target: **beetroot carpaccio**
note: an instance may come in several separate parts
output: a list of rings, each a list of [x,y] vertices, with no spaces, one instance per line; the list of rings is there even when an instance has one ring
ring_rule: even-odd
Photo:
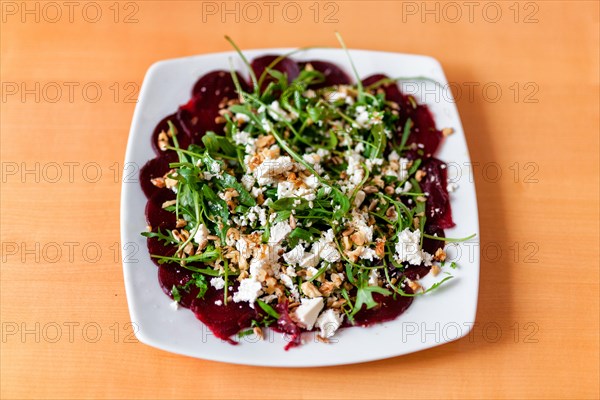
[[[159,285],[181,307],[188,308],[219,338],[236,345],[235,338],[251,333],[259,335],[268,327],[289,337],[286,349],[302,344],[302,332],[313,331],[324,344],[341,328],[365,326],[395,319],[409,307],[417,295],[429,291],[419,280],[428,274],[438,275],[444,266],[444,230],[453,226],[445,163],[433,157],[451,128],[439,130],[428,107],[402,93],[398,85],[383,74],[363,78],[360,86],[340,66],[319,60],[297,62],[293,59],[271,54],[250,61],[250,78],[239,72],[213,71],[199,78],[191,90],[190,100],[162,119],[148,136],[157,155],[140,170],[141,187],[148,200],[146,208],[148,249],[157,268]]]

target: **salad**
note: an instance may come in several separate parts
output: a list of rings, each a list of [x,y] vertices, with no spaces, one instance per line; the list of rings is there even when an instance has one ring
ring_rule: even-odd
[[[444,229],[453,227],[446,164],[433,156],[445,137],[453,132],[451,128],[438,129],[427,106],[402,93],[395,79],[379,74],[360,79],[350,58],[354,79],[337,65],[324,61],[295,61],[292,54],[262,56],[249,62],[231,41],[247,66],[249,78],[234,69],[214,71],[202,76],[193,87],[190,101],[158,123],[150,139],[157,156],[140,169],[141,187],[148,199],[145,210],[149,229],[144,233],[153,262],[158,266],[158,280],[165,293],[172,298],[175,307],[189,308],[217,337],[235,344],[234,335],[261,334],[266,327],[288,335],[287,349],[302,343],[302,332],[315,331],[317,339],[326,343],[341,327],[364,326],[395,319],[406,310],[417,296],[430,292],[452,278],[444,249],[445,242],[470,239],[445,239]],[[436,284],[425,288],[419,280],[428,274],[438,277]]]

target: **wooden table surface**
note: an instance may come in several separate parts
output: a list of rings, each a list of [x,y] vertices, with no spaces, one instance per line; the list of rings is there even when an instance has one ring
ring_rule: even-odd
[[[1,35],[1,218],[1,398],[168,398],[436,398],[599,398],[599,390],[599,10],[598,1],[458,2],[453,3],[409,1],[266,2],[174,1],[21,2],[3,1]],[[176,356],[138,343],[131,335],[119,251],[120,172],[136,96],[147,67],[157,60],[231,49],[222,36],[231,35],[242,48],[318,45],[336,46],[334,31],[340,31],[350,47],[431,55],[441,61],[455,94],[473,159],[480,218],[482,262],[477,324],[471,335],[450,344],[402,357],[358,365],[311,369],[272,369],[230,365]]]

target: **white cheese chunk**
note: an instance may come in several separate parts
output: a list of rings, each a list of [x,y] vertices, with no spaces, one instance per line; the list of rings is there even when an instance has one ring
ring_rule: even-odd
[[[320,329],[320,336],[324,338],[332,337],[341,325],[343,321],[343,316],[338,312],[331,309],[327,309],[321,313],[316,322],[316,326]]]
[[[287,237],[287,236],[292,230],[292,229],[288,221],[283,221],[278,223],[271,227],[270,232],[270,238],[269,240],[270,244],[277,244]]]
[[[246,278],[241,281],[237,292],[233,296],[233,301],[237,303],[238,302],[247,301],[250,305],[253,309],[257,298],[262,292],[262,287],[261,283],[257,281],[253,278]]]
[[[210,282],[211,286],[218,290],[223,289],[225,285],[225,282],[223,278],[221,277],[215,277],[210,280]]]
[[[296,309],[294,313],[298,322],[305,326],[308,330],[312,329],[318,316],[320,312],[323,308],[323,300],[321,297],[309,299],[305,298],[301,298],[301,305]]]
[[[402,231],[398,237],[398,241],[395,247],[396,253],[393,258],[400,262],[407,262],[413,265],[419,265],[423,263],[427,266],[432,265],[432,255],[421,249],[420,244],[420,230],[411,231],[409,227]]]

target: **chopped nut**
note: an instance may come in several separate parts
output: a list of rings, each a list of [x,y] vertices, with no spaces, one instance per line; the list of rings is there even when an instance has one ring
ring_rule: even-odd
[[[226,122],[226,119],[224,117],[220,116],[216,117],[214,121],[215,121],[216,124],[222,124]]]
[[[380,188],[384,188],[385,184],[385,183],[383,180],[380,176],[375,176],[372,181],[374,185]]]
[[[253,333],[261,340],[265,339],[264,338],[263,332],[261,328],[259,327],[254,327],[253,329]]]
[[[356,245],[361,246],[365,244],[366,240],[365,235],[360,232],[354,232],[350,237],[350,238]]]
[[[329,339],[321,336],[319,335],[315,335],[316,340],[323,343],[330,343]]]
[[[376,253],[378,257],[383,258],[385,254],[385,239],[382,239],[378,238],[376,243],[375,252]]]
[[[157,141],[158,146],[160,150],[165,151],[167,150],[167,147],[169,143],[168,134],[163,131],[161,131],[158,136]]]
[[[434,263],[431,267],[431,272],[433,276],[437,276],[440,272],[441,271],[439,266],[435,264]]]
[[[185,240],[181,234],[180,233],[180,232],[175,229],[171,232],[174,238],[177,242],[181,242]]]
[[[257,273],[256,274],[256,280],[260,282],[264,282],[267,277],[267,271],[266,271],[263,269],[259,269]]]
[[[454,133],[454,129],[452,128],[446,128],[442,129],[442,135],[445,137],[447,137]]]
[[[435,253],[434,255],[434,259],[441,262],[445,261],[447,256],[444,250],[440,248],[438,248]]]
[[[414,217],[416,218],[413,218],[413,227],[416,229],[420,227],[420,219],[418,217]]]
[[[173,179],[169,177],[168,177],[164,179],[165,185],[168,188],[172,188],[177,186],[178,182],[176,179]]]
[[[274,293],[277,286],[277,281],[275,278],[271,277],[267,277],[266,279],[263,279],[266,285],[266,287],[265,292],[268,294],[272,294]],[[265,271],[261,269],[260,271]],[[258,279],[257,279],[257,280],[261,281]]]
[[[362,246],[359,245],[355,250],[351,251],[346,251],[346,254],[348,257],[352,262],[356,262],[363,251],[364,250]]]
[[[301,286],[302,291],[307,297],[312,298],[321,297],[321,294],[319,290],[310,282],[304,282]]]
[[[152,179],[151,178],[151,183],[155,186],[160,188],[164,188],[165,186],[165,182],[164,178],[160,177]]]
[[[330,278],[333,284],[336,288],[340,288],[343,282],[342,276],[341,275],[336,273],[332,273],[330,276]]]
[[[395,206],[390,206],[386,212],[386,214],[385,215],[392,220],[397,218],[398,216]]]
[[[422,178],[426,176],[426,172],[420,169],[416,171],[415,175],[415,179],[419,182],[421,182]]]
[[[181,218],[177,220],[176,224],[176,228],[181,228],[187,225],[187,221]]]
[[[229,201],[233,199],[234,198],[239,197],[239,194],[237,190],[232,188],[228,188],[224,190],[224,191],[221,198],[226,201]]]
[[[275,138],[271,135],[268,135],[264,136],[260,136],[256,141],[256,147],[261,148],[270,146],[275,143]]]
[[[427,198],[423,196],[418,196],[417,198],[416,196],[416,201],[419,202],[426,202],[427,200]]]
[[[379,200],[378,199],[374,199],[370,204],[368,208],[369,211],[374,211],[377,206],[379,202]]]
[[[414,293],[415,293],[423,288],[422,287],[418,282],[407,279],[408,286],[410,287],[413,292]]]
[[[292,229],[295,229],[296,227],[296,220],[295,218],[291,213],[289,219],[289,224]]]
[[[328,296],[334,291],[335,287],[333,283],[331,282],[323,282],[320,287],[319,290],[322,295],[326,297]]]
[[[351,244],[348,236],[344,236],[342,240],[344,247],[345,250],[349,250],[352,246]]]
[[[386,194],[390,195],[394,194],[395,190],[392,186],[386,186],[384,190]]]
[[[364,193],[369,194],[377,193],[379,190],[376,186],[372,186],[372,185],[370,186],[366,186],[362,189]]]
[[[342,158],[338,156],[333,156],[335,157],[331,157],[330,161],[335,165],[339,165],[343,163],[343,162]]]
[[[344,299],[340,299],[335,301],[331,304],[331,308],[339,308],[344,304],[346,303],[346,300]]]
[[[192,243],[191,242],[186,245],[187,246],[183,249],[184,253],[185,253],[191,256],[192,255],[194,255],[194,247]]]
[[[349,236],[353,231],[354,233],[354,227],[352,226],[348,228],[342,232],[342,236]]]
[[[177,202],[177,200],[169,200],[171,201],[167,201],[162,204],[162,207],[163,209],[176,204]]]

